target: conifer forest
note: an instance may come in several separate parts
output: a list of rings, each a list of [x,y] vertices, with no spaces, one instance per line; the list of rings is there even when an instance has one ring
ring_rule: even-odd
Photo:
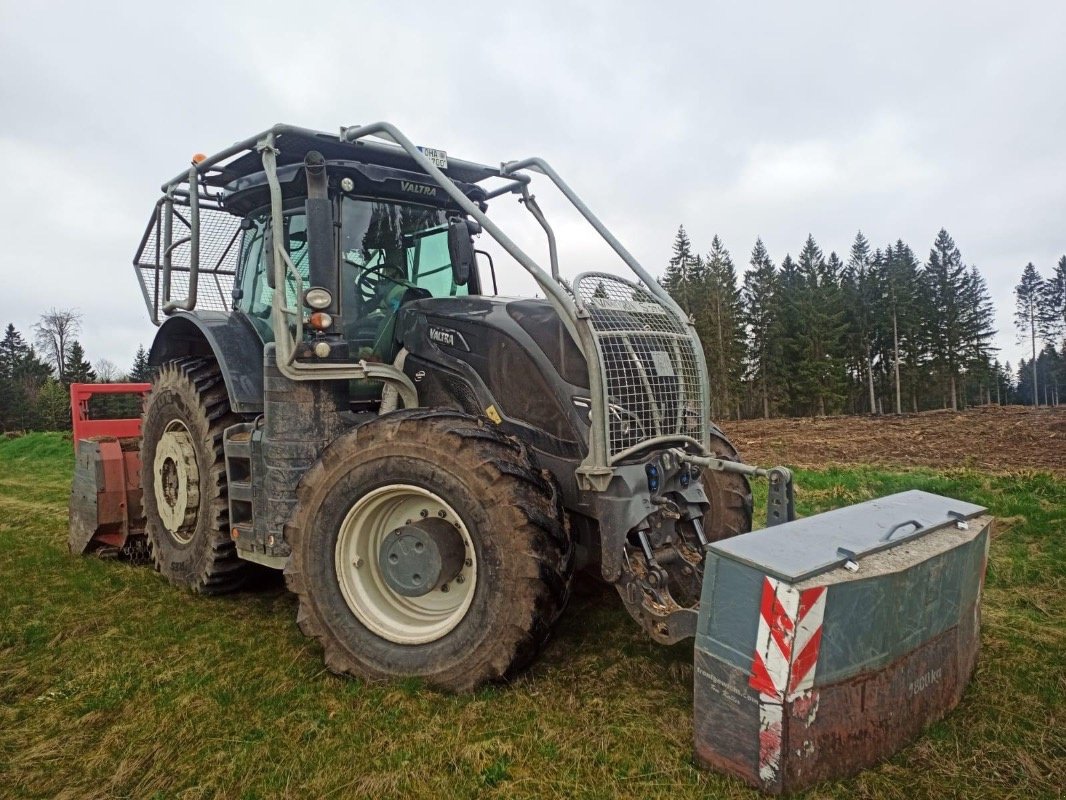
[[[661,282],[692,318],[703,343],[710,375],[712,419],[901,413],[989,404],[1057,405],[1066,400],[1066,254],[1045,278],[1031,263],[1024,267],[1014,294],[1018,335],[1032,355],[1014,365],[1000,360],[992,341],[995,330],[993,300],[980,270],[967,264],[949,232],[940,229],[924,259],[902,240],[876,247],[859,231],[845,256],[824,252],[810,235],[795,255],[787,253],[776,263],[760,239],[755,242],[742,277],[729,250],[717,235],[706,252],[699,251],[681,225]]]
[[[693,320],[704,348],[710,376],[712,419],[850,414],[894,414],[995,404],[1058,405],[1066,402],[1066,254],[1044,275],[1031,262],[1022,268],[1012,298],[997,298],[997,302],[1015,302],[1015,330],[1030,356],[1012,364],[1001,360],[992,341],[995,331],[993,298],[979,269],[966,263],[948,231],[940,230],[924,258],[902,240],[876,247],[859,231],[846,255],[826,254],[811,235],[797,252],[775,259],[760,240],[755,241],[745,268],[739,267],[721,238],[713,236],[708,250],[700,252],[681,225],[660,281]],[[153,372],[144,346],[139,346],[125,369],[103,358],[92,362],[81,343],[82,317],[76,310],[52,308],[25,334],[9,323],[0,338],[0,431],[62,430],[70,427],[69,384],[79,382],[150,381]],[[119,406],[101,409],[101,415],[136,413]],[[130,399],[102,398],[102,405],[128,403]]]

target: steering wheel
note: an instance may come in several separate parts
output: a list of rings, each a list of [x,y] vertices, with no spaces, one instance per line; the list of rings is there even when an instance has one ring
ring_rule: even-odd
[[[383,261],[370,267],[359,267],[362,271],[360,275],[355,282],[355,287],[358,304],[365,310],[370,307],[374,307],[383,302],[382,283],[387,281],[392,284],[409,288],[415,288],[415,284],[403,278],[386,275],[383,271],[390,266],[387,262]],[[351,264],[358,267],[353,261],[346,259]]]
[[[383,275],[383,270],[389,265],[383,261],[371,267],[364,267],[356,281],[355,286],[357,295],[363,305],[370,304],[377,296],[383,280],[393,280]]]

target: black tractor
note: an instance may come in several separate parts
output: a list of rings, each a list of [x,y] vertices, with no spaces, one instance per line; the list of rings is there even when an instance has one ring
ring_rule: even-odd
[[[394,126],[380,123],[329,134],[280,125],[209,157],[197,156],[189,169],[164,185],[134,263],[157,333],[149,359],[159,370],[146,402],[140,449],[144,526],[152,561],[171,582],[205,594],[240,588],[253,563],[281,569],[300,602],[299,627],[322,643],[330,670],[369,677],[418,676],[439,687],[462,689],[511,676],[535,658],[567,602],[574,570],[591,567],[618,590],[628,611],[658,642],[671,643],[694,635],[707,543],[750,530],[752,503],[746,474],[766,472],[739,463],[735,450],[708,418],[708,377],[693,323],[544,161],[534,158],[490,168],[415,146]],[[529,189],[534,173],[548,177],[619,255],[621,272],[592,271],[561,278],[553,231]],[[486,216],[490,201],[515,194],[546,234],[551,266],[544,271]],[[543,299],[498,297],[493,259],[474,243],[485,232],[541,286]],[[788,475],[771,474],[776,517],[788,517]]]
[[[912,490],[796,521],[789,470],[746,466],[707,415],[709,388],[704,355],[690,319],[542,159],[487,167],[416,146],[391,124],[379,123],[328,134],[280,125],[206,158],[164,185],[134,263],[157,334],[150,354],[155,380],[109,389],[147,394],[140,422],[83,420],[96,387],[74,384],[76,463],[71,495],[71,550],[149,559],[173,583],[208,595],[236,590],[261,566],[280,569],[299,598],[298,625],[322,644],[329,670],[371,678],[414,676],[451,691],[509,678],[535,658],[566,605],[575,569],[592,570],[617,589],[629,614],[659,643],[695,637],[693,679],[696,760],[771,792],[790,791],[855,771],[895,751],[957,704],[977,662],[982,587],[992,521],[982,506]],[[529,189],[534,173],[548,178],[610,246],[630,273],[590,270],[562,279],[553,231]],[[544,271],[486,215],[491,200],[515,194],[546,234],[550,270]],[[473,243],[483,232],[535,278],[544,299],[498,298],[492,257]],[[767,530],[751,532],[750,475],[768,477]]]

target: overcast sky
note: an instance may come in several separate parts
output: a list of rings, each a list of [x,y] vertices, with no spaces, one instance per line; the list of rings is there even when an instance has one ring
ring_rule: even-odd
[[[1013,287],[1028,260],[1047,276],[1066,245],[1066,3],[710,3],[324,3],[61,3],[0,0],[0,274],[0,323],[14,322],[28,337],[38,314],[50,307],[78,309],[84,316],[82,339],[90,359],[108,358],[126,370],[139,343],[150,345],[153,333],[130,262],[161,183],[181,170],[194,152],[211,152],[281,121],[325,130],[382,119],[393,121],[419,143],[488,164],[536,154],[548,159],[652,273],[662,274],[678,224],[683,223],[700,252],[719,233],[740,267],[760,235],[777,263],[812,233],[823,249],[844,255],[859,228],[878,246],[902,237],[924,259],[940,226],[949,229],[967,263],[977,265],[987,278],[998,312],[998,344],[1013,363],[1021,353],[1012,324]],[[537,194],[559,230],[563,272],[609,267],[607,254],[543,187]],[[515,236],[538,257],[543,251],[533,222],[504,198],[489,211],[523,230]],[[502,289],[517,291],[529,285],[517,276],[501,276]]]

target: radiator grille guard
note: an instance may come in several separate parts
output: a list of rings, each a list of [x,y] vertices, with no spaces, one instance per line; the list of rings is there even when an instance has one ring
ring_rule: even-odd
[[[598,352],[607,392],[606,436],[608,461],[613,464],[654,439],[690,439],[701,445],[705,442],[707,419],[707,391],[699,345],[686,322],[661,303],[644,287],[611,274],[591,272],[578,276],[573,285],[578,308],[586,312]]]

